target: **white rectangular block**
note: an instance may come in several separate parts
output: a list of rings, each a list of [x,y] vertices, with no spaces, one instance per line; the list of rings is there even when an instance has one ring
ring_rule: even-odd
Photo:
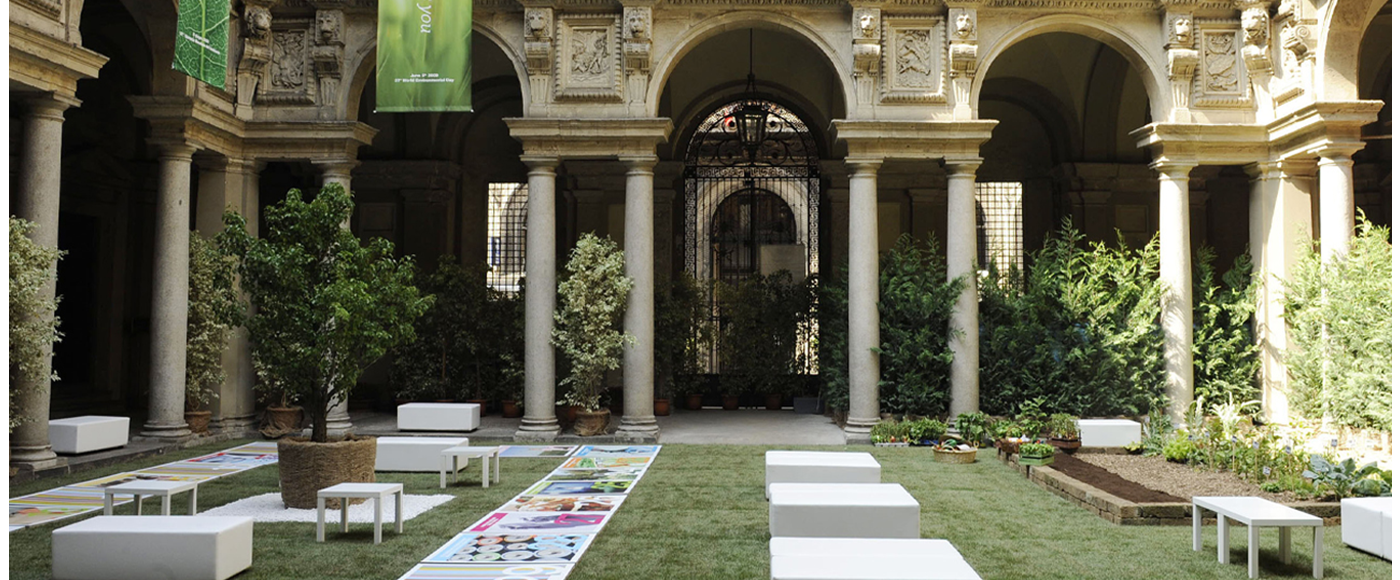
[[[844,556],[773,556],[770,561],[771,580],[980,580],[980,576],[960,557],[896,556],[886,556],[875,558],[859,555]]]
[[[99,516],[56,530],[52,533],[53,577],[57,580],[147,580],[168,578],[186,580],[225,580],[250,567],[252,562],[253,518],[233,516]]]
[[[1375,498],[1349,498],[1341,500],[1341,530],[1343,543],[1358,549],[1391,560],[1391,520],[1392,498],[1377,497]]]
[[[766,472],[765,483],[765,495],[771,496],[768,487],[775,483],[881,483],[881,466],[869,453],[861,452],[776,451],[768,451],[765,455]]]
[[[397,408],[397,428],[402,431],[471,431],[477,429],[480,423],[480,405],[471,403],[406,403]]]
[[[55,453],[73,454],[84,453],[123,446],[127,444],[129,431],[129,418],[116,416],[82,416],[70,418],[51,420],[49,424],[49,439]]]
[[[442,451],[452,447],[468,445],[470,439],[459,437],[378,437],[377,441],[375,470],[395,472],[425,472],[438,473]]]
[[[1081,444],[1086,447],[1122,447],[1132,443],[1141,443],[1142,429],[1138,422],[1125,419],[1080,419],[1077,424],[1081,432]]]
[[[872,538],[823,538],[775,537],[770,539],[770,556],[789,556],[828,557],[839,554],[858,554],[863,558],[881,558],[888,556],[947,557],[962,558],[961,554],[949,541],[942,539]]]
[[[919,538],[920,505],[900,484],[865,484],[775,483],[770,488],[770,535],[774,537],[879,538]]]

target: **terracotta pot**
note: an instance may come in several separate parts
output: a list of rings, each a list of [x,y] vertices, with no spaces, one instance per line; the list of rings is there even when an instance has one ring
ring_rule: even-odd
[[[699,394],[688,394],[686,400],[686,408],[689,410],[700,410],[702,407],[703,395]]]
[[[368,483],[375,481],[374,469],[377,445],[376,438],[351,436],[343,440],[325,443],[316,443],[301,437],[282,438],[278,443],[278,465],[281,494],[284,502],[289,508],[314,509],[317,503],[316,495],[319,490],[336,484],[349,482]],[[327,508],[339,509],[340,500],[327,500]],[[353,500],[352,504],[364,500]]]
[[[184,416],[187,424],[190,431],[196,434],[208,434],[210,422],[212,412],[207,411],[185,411]]]
[[[575,405],[566,406],[565,415],[565,419],[569,424],[573,424],[577,421],[581,408]]]
[[[518,418],[523,416],[523,411],[519,405],[513,400],[502,400],[501,405],[503,413],[503,417],[508,418]]]
[[[736,395],[724,395],[722,398],[722,408],[725,410],[737,410],[739,407],[739,397]]]
[[[1049,444],[1067,454],[1072,454],[1081,447],[1081,441],[1077,439],[1068,440],[1064,439],[1050,438]]]
[[[602,409],[595,411],[589,411],[580,409],[576,411],[577,415],[577,421],[574,425],[575,433],[581,436],[592,436],[605,434],[607,429],[611,413],[608,409]]]
[[[765,396],[765,410],[777,411],[782,409],[782,394],[770,393]]]
[[[261,430],[262,434],[271,438],[276,438],[291,433],[298,433],[302,430],[303,418],[303,409],[299,407],[286,408],[269,406],[265,411],[264,421],[265,425]]]
[[[484,399],[469,399],[463,402],[480,405],[480,411],[481,415],[486,415],[490,408],[489,401]]]
[[[670,402],[668,398],[658,398],[654,400],[654,415],[659,416],[670,416]]]

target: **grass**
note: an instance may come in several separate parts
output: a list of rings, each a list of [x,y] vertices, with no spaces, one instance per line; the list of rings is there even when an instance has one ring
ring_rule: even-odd
[[[1190,527],[1135,527],[1114,525],[1039,488],[995,460],[993,451],[986,451],[975,465],[934,464],[925,448],[868,448],[884,466],[884,481],[902,483],[922,503],[922,537],[949,539],[984,579],[1132,579],[1217,578],[1235,580],[1245,577],[1246,535],[1243,526],[1232,526],[1230,566],[1215,563],[1215,528],[1207,530],[1203,552],[1192,552]],[[769,447],[669,445],[573,571],[572,580],[680,579],[684,578],[767,579],[767,506],[763,494],[763,453]],[[386,531],[384,544],[371,547],[369,525],[352,526],[349,535],[329,530],[326,544],[314,542],[314,523],[258,523],[254,541],[254,566],[237,580],[305,577],[395,579],[458,532],[556,467],[560,459],[504,459],[501,483],[485,490],[476,485],[476,469],[463,471],[467,482],[440,493],[436,474],[380,473],[380,481],[404,482],[410,494],[451,493],[459,498],[406,523],[403,536]],[[11,533],[11,578],[46,578],[50,575],[50,531],[75,519]],[[1336,526],[1325,530],[1325,578],[1390,578],[1391,563],[1344,546]],[[201,510],[277,489],[277,469],[269,465],[200,485]],[[1276,557],[1277,530],[1267,529],[1262,532],[1261,578],[1311,578],[1311,533],[1294,533],[1294,564],[1285,565]],[[207,452],[208,447],[83,474],[75,482]],[[11,495],[53,487],[55,480],[18,487]]]

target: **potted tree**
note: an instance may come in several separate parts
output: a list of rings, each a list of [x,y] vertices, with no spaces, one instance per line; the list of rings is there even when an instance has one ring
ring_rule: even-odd
[[[413,283],[412,257],[395,258],[392,243],[376,238],[364,243],[343,226],[353,210],[352,196],[338,184],[328,184],[311,200],[304,200],[300,191],[291,189],[284,201],[266,209],[266,238],[249,236],[243,217],[231,212],[224,214],[225,229],[218,239],[222,247],[240,259],[238,274],[257,313],[245,318],[254,346],[254,358],[271,380],[259,384],[285,391],[303,402],[312,424],[310,439],[297,437],[278,440],[281,495],[288,507],[314,508],[317,490],[339,483],[374,481],[375,439],[348,435],[333,439],[326,423],[331,407],[347,400],[363,369],[395,345],[413,339],[413,321],[429,307],[433,298],[421,296]]]
[[[38,225],[21,218],[10,216],[9,243],[9,358],[10,431],[34,418],[25,415],[18,403],[21,396],[41,387],[47,390],[49,381],[58,379],[50,364],[49,349],[61,339],[62,333],[58,330],[59,321],[54,315],[60,298],[43,298],[43,288],[55,283],[57,262],[65,252],[36,243],[30,235]]]
[[[555,323],[553,342],[571,362],[570,373],[561,384],[569,388],[564,397],[566,403],[577,408],[577,419],[574,425],[575,432],[582,436],[598,435],[606,431],[610,412],[600,404],[605,373],[620,366],[623,346],[635,342],[635,338],[621,330],[621,322],[632,280],[625,275],[623,255],[614,242],[585,233],[577,243],[566,266],[568,277],[559,284],[558,293],[560,304],[554,315]]]
[[[190,239],[186,366],[186,422],[193,433],[208,433],[211,413],[206,407],[212,399],[217,397],[217,388],[226,378],[222,363],[222,357],[232,328],[238,316],[239,302],[234,289],[236,260],[220,251],[216,246],[196,232],[191,232]]]
[[[1080,433],[1075,416],[1064,413],[1055,413],[1050,415],[1047,424],[1051,445],[1069,454],[1073,453],[1081,446]]]
[[[672,394],[686,393],[686,407],[697,411],[702,403],[703,375],[702,358],[710,353],[713,331],[708,295],[700,283],[687,273],[682,273],[668,284],[658,281],[655,293],[655,327],[656,375],[655,413],[660,416],[669,415]]]

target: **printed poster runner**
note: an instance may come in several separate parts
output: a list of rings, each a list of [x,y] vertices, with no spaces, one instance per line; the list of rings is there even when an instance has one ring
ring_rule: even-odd
[[[534,563],[538,562],[559,563],[574,563],[593,540],[593,534],[513,534],[501,535],[470,533],[461,533],[425,559],[424,563],[471,563],[490,562]]]
[[[655,456],[659,451],[659,446],[653,445],[636,445],[600,446],[583,446],[574,453],[572,457],[608,457],[631,456]]]
[[[561,468],[585,468],[589,469],[633,466],[644,467],[650,464],[652,457],[648,456],[619,456],[617,457],[572,457],[565,461]]]
[[[547,481],[588,481],[611,480],[637,480],[645,473],[646,467],[630,466],[603,468],[559,468],[547,475],[543,480]]]
[[[626,495],[602,496],[523,496],[518,496],[499,508],[498,511],[521,512],[546,512],[561,513],[584,512],[611,512],[621,505]]]
[[[495,534],[547,533],[594,534],[599,533],[610,517],[612,513],[565,513],[493,512],[465,530],[472,533]]]
[[[574,495],[629,494],[634,481],[630,480],[603,480],[601,481],[543,481],[526,490],[522,495],[538,495],[549,496]]]
[[[103,487],[133,480],[208,481],[271,463],[277,460],[276,442],[254,442],[202,457],[173,462],[130,472],[126,472],[10,499],[10,531],[16,531],[25,527],[47,523],[102,509],[104,501]],[[122,505],[133,501],[127,495],[124,499],[114,497],[114,505]],[[238,461],[208,460],[215,457],[252,458]]]
[[[556,564],[513,564],[509,563],[487,564],[455,564],[434,563],[417,565],[403,576],[399,580],[483,580],[488,579],[507,580],[564,580],[572,569],[572,565]]]
[[[501,446],[499,455],[503,458],[512,457],[542,458],[547,457],[569,457],[579,446],[565,445],[538,445],[532,446],[516,445]]]

